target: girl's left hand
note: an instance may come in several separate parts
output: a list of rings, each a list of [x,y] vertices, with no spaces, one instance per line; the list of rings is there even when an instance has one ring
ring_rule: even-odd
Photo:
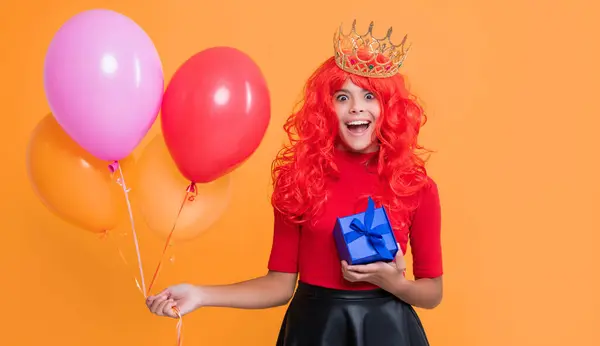
[[[342,272],[345,279],[351,282],[367,282],[385,289],[390,284],[397,281],[399,279],[404,279],[404,273],[406,269],[406,265],[402,251],[399,245],[399,251],[398,251],[394,262],[377,262],[364,265],[348,265],[347,261],[342,261]]]

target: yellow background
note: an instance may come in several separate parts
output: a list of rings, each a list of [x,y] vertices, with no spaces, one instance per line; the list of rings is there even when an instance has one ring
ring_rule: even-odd
[[[304,81],[317,65],[331,54],[331,35],[340,23],[357,18],[364,29],[371,19],[376,22],[375,32],[383,35],[390,24],[397,38],[406,30],[415,44],[404,69],[417,93],[423,100],[431,118],[422,135],[422,143],[437,151],[428,168],[438,182],[443,199],[445,272],[445,299],[437,310],[420,312],[433,346],[517,346],[599,345],[600,308],[598,270],[600,245],[598,135],[600,126],[598,100],[598,6],[589,1],[454,0],[422,1],[291,1],[91,0],[21,1],[9,0],[0,5],[1,152],[3,160],[0,205],[1,234],[0,345],[174,345],[175,321],[149,315],[130,275],[111,243],[66,224],[45,209],[30,188],[25,171],[25,147],[33,127],[48,111],[41,76],[45,51],[56,29],[71,16],[89,8],[104,7],[120,11],[137,21],[149,33],[161,55],[167,81],[181,62],[197,51],[216,45],[230,45],[248,52],[262,68],[271,88],[273,103],[272,121],[262,145],[247,163],[234,173],[233,199],[224,217],[204,236],[175,248],[175,262],[163,271],[158,286],[184,281],[199,283],[226,283],[264,274],[271,238],[271,213],[268,200],[270,161],[284,138],[281,126],[298,97]],[[204,309],[184,319],[184,345],[273,345],[284,309],[257,311]],[[148,278],[162,243],[138,221]],[[159,131],[156,126],[139,150]],[[125,250],[133,260],[131,248]]]

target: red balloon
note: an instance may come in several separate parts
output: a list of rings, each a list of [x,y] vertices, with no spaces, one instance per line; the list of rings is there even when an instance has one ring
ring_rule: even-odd
[[[176,72],[168,85],[163,97],[161,121],[164,139],[171,155],[181,173],[192,182],[203,183],[213,181],[235,169],[254,152],[262,141],[270,120],[270,97],[267,84],[259,68],[252,59],[239,50],[228,47],[215,47],[197,53],[185,62]]]

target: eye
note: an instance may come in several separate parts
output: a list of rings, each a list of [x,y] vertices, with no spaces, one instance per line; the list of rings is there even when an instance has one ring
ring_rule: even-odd
[[[375,97],[372,93],[369,93],[365,94],[365,99],[372,100],[370,99],[375,99]]]
[[[338,101],[344,101],[348,100],[348,97],[345,95],[341,94],[337,96],[336,99]]]

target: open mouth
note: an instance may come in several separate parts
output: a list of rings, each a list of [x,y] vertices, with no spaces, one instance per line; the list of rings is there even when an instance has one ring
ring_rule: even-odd
[[[350,132],[357,135],[362,134],[367,131],[371,124],[371,122],[367,120],[353,120],[355,121],[350,121],[345,123],[345,124],[349,131]]]

